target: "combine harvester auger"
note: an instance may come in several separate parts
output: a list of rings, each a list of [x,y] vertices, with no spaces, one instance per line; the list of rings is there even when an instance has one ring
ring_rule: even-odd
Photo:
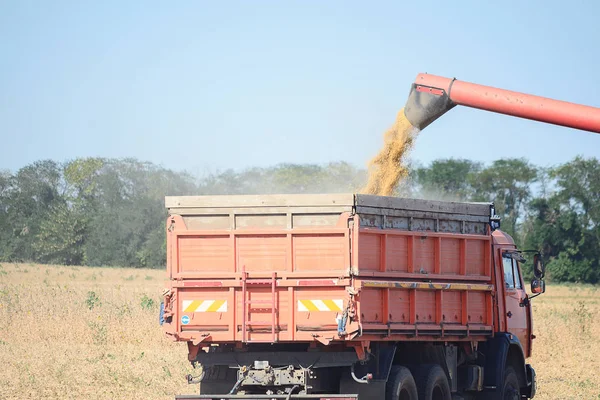
[[[600,108],[583,105],[527,94],[462,81],[428,74],[419,74],[413,85],[405,109],[405,115],[411,124],[419,129],[423,129],[456,105],[460,105],[507,115],[593,132],[600,133]]]

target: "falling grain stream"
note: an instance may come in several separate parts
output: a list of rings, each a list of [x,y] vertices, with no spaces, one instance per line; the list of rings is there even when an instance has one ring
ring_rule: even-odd
[[[404,108],[397,115],[395,123],[384,135],[384,145],[379,154],[370,161],[369,166],[369,179],[366,187],[362,189],[362,193],[367,194],[390,196],[394,194],[395,190],[402,179],[406,178],[409,172],[406,163],[406,157],[412,147],[419,130],[411,125],[404,113]]]

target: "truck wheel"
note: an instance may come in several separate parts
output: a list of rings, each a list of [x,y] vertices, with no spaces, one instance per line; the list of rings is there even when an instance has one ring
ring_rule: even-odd
[[[408,368],[400,366],[393,366],[390,372],[389,378],[386,387],[386,400],[418,400],[418,394],[416,385],[413,376]]]
[[[416,375],[417,381],[417,386],[420,400],[451,400],[452,397],[450,388],[446,374],[440,365],[424,365],[419,367],[418,367]]]
[[[512,367],[507,367],[504,374],[503,395],[503,400],[520,400],[521,398],[519,383],[517,375],[515,371]]]

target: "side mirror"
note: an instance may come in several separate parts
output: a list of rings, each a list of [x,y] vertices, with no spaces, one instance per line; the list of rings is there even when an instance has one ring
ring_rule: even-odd
[[[533,279],[531,283],[531,292],[534,294],[540,294],[545,293],[545,281],[544,281],[540,279]]]
[[[535,277],[540,280],[544,280],[543,279],[545,275],[545,267],[543,263],[541,255],[539,253],[534,255],[533,268],[533,272]]]

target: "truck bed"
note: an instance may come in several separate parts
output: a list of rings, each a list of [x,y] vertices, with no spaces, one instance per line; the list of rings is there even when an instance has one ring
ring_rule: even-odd
[[[170,284],[165,303],[166,332],[176,340],[190,341],[196,344],[224,343],[331,342],[362,340],[473,340],[473,336],[485,337],[493,332],[491,269],[490,204],[430,201],[355,194],[322,195],[200,196],[166,197],[168,211],[167,265]]]

